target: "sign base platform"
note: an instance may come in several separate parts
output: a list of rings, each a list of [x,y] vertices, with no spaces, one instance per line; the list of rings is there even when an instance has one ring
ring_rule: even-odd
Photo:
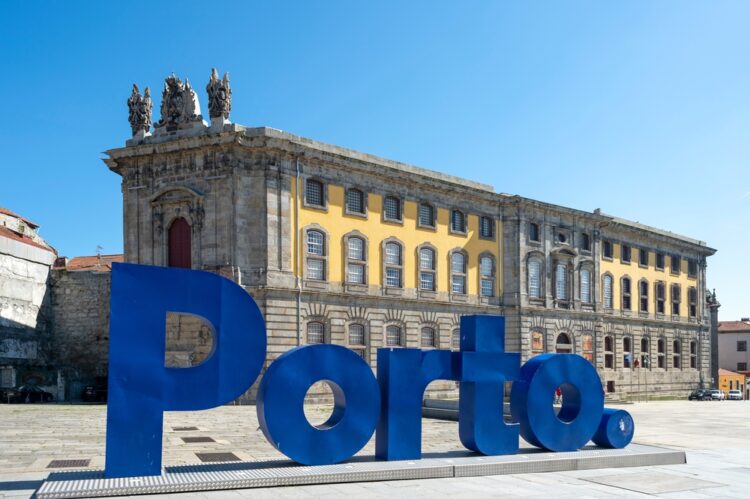
[[[550,452],[533,449],[521,449],[518,454],[503,456],[481,456],[467,452],[432,454],[426,453],[420,461],[378,461],[369,456],[358,456],[345,463],[319,466],[302,466],[287,460],[271,460],[201,464],[166,467],[160,476],[124,478],[105,478],[102,470],[61,472],[51,473],[36,493],[38,499],[93,497],[271,487],[378,481],[481,476],[662,465],[685,464],[685,452],[650,446],[632,444],[623,449],[604,449],[594,446],[588,446],[576,452]]]

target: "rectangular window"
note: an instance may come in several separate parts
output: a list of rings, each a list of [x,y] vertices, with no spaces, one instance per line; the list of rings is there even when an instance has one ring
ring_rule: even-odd
[[[480,217],[480,236],[484,238],[494,238],[494,222],[492,218],[484,216]]]
[[[427,291],[434,291],[434,274],[431,272],[420,272],[420,289]]]
[[[675,284],[671,287],[672,311],[672,315],[679,315],[680,311],[680,304],[681,298],[680,293],[680,289],[679,285]]]
[[[689,260],[688,261],[688,276],[693,278],[697,276],[697,270],[698,268],[697,261],[691,259]]]
[[[641,248],[640,250],[639,248],[639,264],[642,266],[648,266],[649,251],[645,249]]]
[[[466,294],[466,280],[464,276],[453,275],[451,281],[452,279],[452,292],[458,294]]]
[[[613,257],[613,245],[611,241],[606,241],[606,240],[602,242],[603,246],[603,257],[608,259],[612,259]]]
[[[391,287],[401,287],[401,269],[387,268],[386,271],[386,286]]]
[[[670,259],[671,264],[670,269],[672,274],[679,274],[680,272],[680,264],[681,260],[680,256],[672,255]]]
[[[631,283],[630,279],[624,278],[621,280],[622,290],[622,308],[625,310],[631,310]]]
[[[349,213],[364,214],[366,213],[364,198],[365,200],[365,196],[363,192],[357,189],[347,189],[346,196],[347,210]]]
[[[490,297],[494,296],[494,284],[492,279],[484,278],[481,281],[481,295],[484,297]]]
[[[540,234],[539,225],[535,223],[531,222],[528,227],[529,233],[528,232],[529,240],[532,241],[539,242],[540,240]]]
[[[603,281],[603,297],[604,305],[605,309],[613,309],[613,280],[611,276],[605,275]]]
[[[737,341],[737,352],[743,352],[747,351],[747,341],[743,340],[744,341]]]
[[[323,207],[324,205],[324,188],[323,184],[319,181],[311,179],[306,180],[305,200],[308,205]]]
[[[532,298],[541,298],[540,279],[540,271],[541,265],[539,261],[535,260],[531,260],[528,265],[529,279],[529,296]]]
[[[15,368],[11,367],[4,367],[0,369],[0,387],[5,388],[11,388],[15,387],[16,376],[15,375]]]
[[[581,236],[581,249],[585,251],[590,251],[591,249],[591,244],[590,235],[586,233],[582,233]]]
[[[425,203],[419,204],[419,226],[426,227],[435,228],[435,211],[434,207]]]
[[[665,314],[665,285],[661,282],[656,282],[656,305],[657,303],[656,312],[659,314]]]
[[[386,196],[384,202],[384,218],[387,220],[398,221],[402,221],[402,213],[401,200],[393,196]]]
[[[307,274],[309,279],[318,280],[325,280],[325,266],[324,261],[320,260],[312,259],[308,259],[307,263],[308,267],[308,272]]]
[[[452,210],[451,215],[451,230],[456,232],[466,233],[466,215],[459,210]]]
[[[665,255],[662,253],[657,252],[656,255],[656,265],[655,265],[657,270],[664,270],[665,266]]]
[[[648,312],[648,283],[645,281],[640,281],[639,284],[640,290],[639,288],[640,300],[640,312]]]
[[[567,267],[563,264],[558,264],[556,267],[555,277],[556,285],[556,298],[559,300],[567,300]]]
[[[356,284],[364,284],[364,265],[350,263],[348,266],[348,282]]]
[[[631,247],[628,245],[622,244],[621,247],[621,261],[624,263],[630,263],[631,261]]]
[[[741,362],[737,363],[737,371],[747,371],[747,363],[745,362]]]
[[[585,270],[581,270],[580,277],[581,282],[580,285],[581,301],[584,303],[591,303],[591,272],[587,269],[583,269]]]

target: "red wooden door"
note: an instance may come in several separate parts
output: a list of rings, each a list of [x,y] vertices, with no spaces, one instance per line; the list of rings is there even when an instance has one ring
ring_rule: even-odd
[[[174,220],[169,229],[168,236],[168,264],[170,267],[191,268],[191,227],[185,219],[180,217]]]

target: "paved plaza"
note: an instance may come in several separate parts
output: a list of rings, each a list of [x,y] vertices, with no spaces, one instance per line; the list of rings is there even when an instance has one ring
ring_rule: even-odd
[[[635,442],[687,451],[688,464],[684,465],[462,478],[361,483],[192,493],[191,497],[370,497],[486,496],[525,497],[543,496],[570,497],[638,496],[655,495],[667,497],[746,497],[750,488],[750,402],[706,402],[664,401],[631,404],[623,407],[630,411],[636,422]],[[0,405],[0,497],[30,497],[50,471],[61,471],[48,468],[51,462],[59,460],[88,460],[88,467],[63,469],[103,468],[106,406],[89,405]],[[230,453],[240,460],[284,457],[269,445],[259,430],[254,406],[227,406],[207,411],[165,414],[163,465],[196,464],[216,453]],[[438,454],[462,451],[455,422],[423,419],[423,453]],[[372,440],[360,454],[371,455],[375,451]],[[324,419],[325,407],[318,407],[317,419]]]

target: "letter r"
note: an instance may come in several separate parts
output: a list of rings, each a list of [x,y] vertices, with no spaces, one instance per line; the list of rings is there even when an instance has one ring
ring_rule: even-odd
[[[161,474],[163,412],[207,409],[228,403],[244,393],[256,379],[263,365],[266,353],[266,330],[260,310],[250,295],[230,280],[208,272],[127,264],[113,264],[112,275],[110,321],[110,338],[105,477],[112,478]],[[186,313],[201,316],[214,328],[214,350],[202,364],[189,368],[165,368],[165,321],[168,312]]]

